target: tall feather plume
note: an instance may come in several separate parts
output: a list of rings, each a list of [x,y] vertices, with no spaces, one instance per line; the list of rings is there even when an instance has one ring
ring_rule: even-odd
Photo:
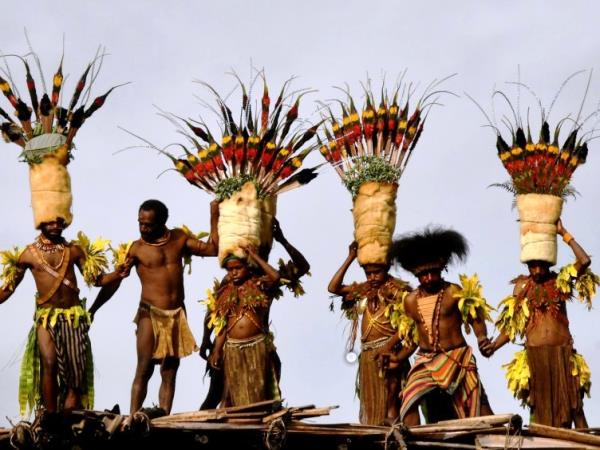
[[[172,115],[176,119],[184,123],[189,130],[178,130],[194,145],[193,150],[183,146],[185,158],[180,158],[167,154],[180,174],[191,184],[215,195],[219,198],[227,198],[249,180],[255,183],[259,196],[272,196],[302,186],[316,177],[316,168],[301,170],[304,159],[317,145],[310,143],[315,140],[319,123],[306,129],[298,125],[300,98],[310,91],[287,92],[292,79],[285,81],[273,105],[270,96],[270,90],[263,71],[254,76],[263,80],[262,94],[259,100],[260,105],[252,114],[252,84],[249,89],[235,72],[231,73],[241,88],[241,103],[238,114],[234,114],[235,109],[210,85],[203,81],[197,81],[215,98],[216,108],[205,103],[209,110],[213,111],[223,125],[219,133],[211,132],[203,121],[198,122]],[[196,137],[205,143],[200,143]],[[213,138],[220,135],[220,139]]]
[[[520,81],[506,83],[517,87],[517,108],[515,109],[509,94],[496,89],[492,95],[492,101],[496,97],[500,97],[510,110],[512,118],[505,116],[503,121],[509,131],[508,136],[502,135],[501,131],[490,123],[496,134],[496,146],[500,160],[510,176],[510,182],[493,185],[509,189],[514,195],[532,193],[545,194],[563,197],[572,195],[574,191],[570,184],[574,171],[586,161],[589,141],[592,137],[594,129],[587,133],[581,133],[586,121],[600,113],[598,107],[584,119],[580,120],[585,100],[588,94],[591,80],[591,70],[587,80],[582,101],[576,117],[572,119],[570,114],[558,121],[553,130],[549,126],[550,114],[561,93],[567,84],[584,71],[579,71],[572,74],[563,81],[553,98],[550,107],[546,111],[540,99],[531,88]],[[520,114],[520,87],[530,93],[540,110],[540,129],[537,142],[533,141],[529,113],[525,125],[522,122]],[[573,127],[560,146],[559,140],[561,129],[566,122],[573,122]],[[469,97],[486,117],[490,121],[485,111],[473,98]],[[526,126],[527,132],[522,128]]]
[[[362,111],[358,111],[355,101],[348,88],[336,88],[345,94],[346,100],[333,100],[338,104],[341,111],[341,117],[336,117],[329,105],[324,106],[322,134],[320,138],[320,152],[327,162],[332,165],[348,189],[355,196],[362,182],[371,181],[397,183],[401,177],[424,128],[425,118],[430,108],[438,104],[437,97],[451,92],[439,90],[439,85],[450,77],[432,81],[422,94],[420,99],[411,106],[411,96],[414,90],[410,84],[403,83],[404,73],[390,94],[383,82],[378,101],[372,91],[370,80],[363,84],[365,101]]]
[[[73,139],[81,126],[89,117],[103,105],[109,93],[119,86],[115,86],[102,96],[98,97],[87,106],[86,102],[87,96],[83,91],[87,84],[88,92],[99,71],[99,66],[94,70],[94,65],[97,59],[101,60],[103,55],[97,55],[94,59],[86,68],[76,84],[72,98],[67,103],[69,108],[63,108],[59,103],[66,79],[63,75],[64,59],[64,51],[59,62],[58,67],[52,78],[52,85],[50,93],[46,93],[46,87],[39,58],[33,49],[27,33],[25,35],[30,52],[23,56],[14,55],[22,61],[25,67],[25,80],[30,104],[26,103],[26,99],[19,96],[19,91],[10,76],[8,80],[0,77],[0,89],[14,110],[18,122],[13,120],[4,110],[0,108],[0,116],[7,120],[10,126],[2,124],[2,133],[7,140],[15,143],[22,147],[31,139],[45,133],[57,133],[65,136],[69,153]],[[39,71],[39,78],[44,91],[43,95],[39,97],[36,85],[36,81],[31,71],[28,58],[32,58]],[[35,159],[29,160],[26,153],[25,158],[29,163],[35,163]],[[35,120],[31,119],[35,114]]]

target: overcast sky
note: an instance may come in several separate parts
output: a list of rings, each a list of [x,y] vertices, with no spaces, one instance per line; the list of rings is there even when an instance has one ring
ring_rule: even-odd
[[[213,100],[193,79],[205,80],[224,93],[234,87],[234,79],[224,74],[232,68],[248,80],[251,66],[264,67],[273,92],[291,75],[299,76],[293,86],[318,88],[319,92],[304,98],[300,113],[306,120],[318,121],[316,101],[341,95],[331,87],[347,82],[359,98],[359,83],[369,74],[377,86],[383,73],[391,80],[407,67],[407,80],[424,83],[457,72],[445,86],[461,98],[445,97],[444,106],[433,111],[399,187],[397,234],[435,223],[451,226],[465,234],[473,248],[466,264],[451,269],[446,278],[454,282],[459,273],[479,273],[488,301],[494,305],[512,291],[508,281],[527,269],[519,261],[518,228],[510,194],[487,186],[508,179],[494,151],[495,138],[464,91],[489,108],[493,86],[516,93],[505,81],[515,81],[519,64],[522,79],[548,106],[564,79],[576,70],[597,68],[600,49],[597,21],[600,8],[595,2],[529,1],[402,2],[398,1],[176,1],[26,2],[4,0],[0,36],[1,52],[26,54],[25,27],[43,63],[47,84],[59,61],[64,33],[67,93],[101,43],[109,52],[94,90],[98,95],[116,83],[134,82],[112,93],[103,109],[85,124],[76,139],[75,159],[69,166],[73,184],[75,218],[65,237],[74,238],[78,230],[120,242],[137,238],[137,207],[146,198],[159,198],[170,207],[170,226],[185,224],[196,230],[207,230],[209,195],[192,187],[173,171],[156,178],[171,163],[148,149],[114,153],[138,142],[116,127],[122,126],[162,146],[182,139],[171,124],[157,116],[154,105],[184,116],[211,118],[195,97]],[[312,265],[312,277],[305,280],[306,296],[301,299],[286,297],[273,305],[272,322],[283,367],[282,390],[288,404],[341,405],[327,421],[358,421],[358,403],[353,394],[357,366],[343,361],[347,322],[329,308],[328,281],[344,259],[352,236],[351,198],[332,169],[326,169],[310,186],[280,196],[278,217],[289,240],[305,253]],[[91,331],[95,362],[97,409],[111,408],[117,402],[128,412],[130,387],[136,362],[133,320],[141,289],[134,273],[115,296],[97,315]],[[29,274],[16,292],[0,309],[0,425],[18,417],[17,390],[20,361],[34,309],[34,285]],[[32,225],[27,165],[18,161],[18,146],[0,143],[0,186],[3,192],[0,249],[30,243],[37,234]],[[600,197],[593,175],[600,165],[596,142],[591,142],[588,164],[578,169],[572,181],[581,195],[564,206],[564,225],[592,255],[600,255],[597,207]],[[592,399],[585,399],[585,409],[591,426],[600,422],[600,358],[597,351],[600,340],[594,329],[599,313],[575,302],[568,307],[576,349],[587,358],[593,373]],[[519,347],[508,345],[488,361],[477,353],[481,376],[495,412],[522,412],[506,387],[502,367]],[[205,308],[198,303],[214,277],[223,276],[215,259],[195,260],[192,275],[185,278],[189,321],[199,342]],[[197,410],[207,390],[203,361],[196,354],[182,361],[173,411]],[[578,110],[586,83],[585,74],[574,79],[556,103],[550,118],[552,128],[564,115]],[[592,111],[600,98],[600,74],[594,75],[585,111]],[[533,97],[521,94],[522,111],[531,106],[530,116],[536,125],[540,116]],[[151,382],[146,405],[157,402],[158,373]],[[559,265],[572,261],[570,250],[560,242]],[[348,280],[363,280],[362,270],[356,265],[348,272]],[[93,300],[97,292],[83,287],[82,294]],[[17,77],[21,72],[16,60],[9,61]],[[283,252],[277,246],[272,255],[274,262]],[[401,277],[414,283],[411,274],[396,272]],[[307,162],[321,163],[317,152]]]

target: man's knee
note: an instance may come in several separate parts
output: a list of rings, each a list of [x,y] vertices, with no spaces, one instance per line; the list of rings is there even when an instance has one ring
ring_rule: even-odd
[[[161,375],[166,379],[175,377],[181,361],[177,358],[166,358],[161,365]]]
[[[154,366],[153,361],[149,358],[138,358],[138,362],[135,376],[135,380],[143,380],[148,381],[152,375],[154,370]]]

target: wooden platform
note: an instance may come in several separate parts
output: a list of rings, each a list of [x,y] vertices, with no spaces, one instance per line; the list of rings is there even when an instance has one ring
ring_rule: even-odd
[[[278,402],[268,401],[242,407],[182,413],[151,419],[148,415],[136,414],[130,429],[123,429],[125,416],[108,412],[76,411],[65,417],[60,439],[53,441],[54,448],[107,449],[211,449],[333,450],[452,449],[573,449],[600,450],[600,439],[595,430],[576,431],[560,429],[533,424],[523,428],[520,416],[511,414],[447,421],[407,428],[398,423],[392,426],[368,426],[356,424],[325,424],[309,423],[311,418],[329,414],[334,407],[316,407],[312,405],[297,407],[284,407]],[[10,439],[15,430],[0,429],[0,450],[11,449]],[[33,434],[38,443],[27,448],[50,448],[39,435]]]

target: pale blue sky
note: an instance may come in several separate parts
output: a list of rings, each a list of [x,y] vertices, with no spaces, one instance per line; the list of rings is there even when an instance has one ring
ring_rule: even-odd
[[[434,110],[399,188],[397,233],[436,223],[452,226],[466,235],[473,249],[466,265],[451,269],[447,279],[455,281],[458,273],[479,273],[489,302],[495,305],[511,291],[508,281],[526,269],[519,263],[518,228],[510,194],[486,186],[508,178],[496,157],[493,133],[482,127],[483,117],[462,93],[466,92],[487,105],[493,88],[515,78],[519,64],[523,78],[548,106],[562,81],[575,70],[597,68],[600,45],[597,29],[599,8],[595,2],[523,1],[411,2],[389,1],[230,1],[208,2],[176,1],[26,2],[4,0],[0,51],[25,54],[24,26],[41,57],[48,82],[60,57],[63,32],[65,36],[65,72],[70,74],[70,87],[101,43],[110,52],[96,85],[97,94],[114,84],[130,80],[134,83],[113,93],[105,106],[79,131],[74,162],[69,167],[73,180],[75,220],[65,236],[72,239],[78,230],[120,242],[137,238],[137,206],[147,198],[161,198],[171,210],[170,226],[186,224],[195,229],[207,229],[209,197],[171,172],[156,178],[170,163],[151,151],[133,150],[113,155],[118,150],[137,142],[116,127],[120,125],[164,146],[179,139],[172,125],[157,116],[153,104],[185,116],[206,113],[193,96],[209,97],[192,79],[204,79],[225,93],[235,84],[225,73],[232,67],[247,79],[251,63],[265,69],[273,91],[292,74],[299,77],[294,86],[320,89],[302,102],[301,116],[315,121],[316,101],[339,95],[331,86],[348,82],[355,91],[368,72],[377,83],[384,72],[390,80],[407,67],[407,79],[424,83],[457,71],[458,75],[445,85],[462,98],[446,98],[444,108]],[[354,395],[355,366],[344,362],[345,320],[328,310],[327,282],[345,256],[352,237],[351,200],[333,170],[325,170],[309,187],[280,196],[278,217],[289,239],[304,252],[312,264],[312,277],[305,281],[307,294],[303,299],[286,298],[273,305],[272,317],[277,346],[283,362],[283,393],[289,404],[341,405],[328,421],[357,421],[358,405]],[[126,412],[135,364],[134,317],[140,290],[135,274],[97,315],[91,333],[96,365],[97,409],[109,408],[118,401]],[[11,300],[0,307],[0,425],[18,417],[17,386],[20,360],[34,308],[32,280],[29,274]],[[26,164],[17,162],[18,147],[2,143],[0,154],[0,184],[3,194],[0,248],[29,243],[34,239]],[[588,164],[577,171],[573,183],[582,196],[564,206],[564,224],[592,256],[600,254],[600,241],[597,233],[599,192],[593,175],[600,165],[595,142],[591,143]],[[576,347],[589,361],[593,374],[592,398],[584,402],[591,425],[600,421],[598,335],[593,330],[599,314],[575,303],[568,307]],[[478,357],[482,378],[495,412],[521,411],[506,387],[501,367],[518,347],[508,346],[488,361]],[[198,303],[213,278],[222,276],[215,259],[195,260],[193,275],[186,277],[187,306],[192,329],[200,341],[204,309]],[[174,411],[196,410],[205,394],[204,362],[194,355],[181,362]],[[581,76],[564,92],[555,107],[550,124],[578,108],[585,82]],[[593,77],[587,112],[600,100],[600,79]],[[151,381],[147,404],[157,401],[158,376]],[[560,243],[559,264],[570,262],[570,251]],[[348,279],[362,279],[361,269],[353,265]],[[539,120],[533,99],[521,99],[532,106],[532,119]],[[83,294],[93,299],[96,293],[83,288]],[[280,257],[281,249],[276,247],[272,258]],[[317,153],[308,162],[321,162]],[[414,283],[408,273],[398,275]]]

